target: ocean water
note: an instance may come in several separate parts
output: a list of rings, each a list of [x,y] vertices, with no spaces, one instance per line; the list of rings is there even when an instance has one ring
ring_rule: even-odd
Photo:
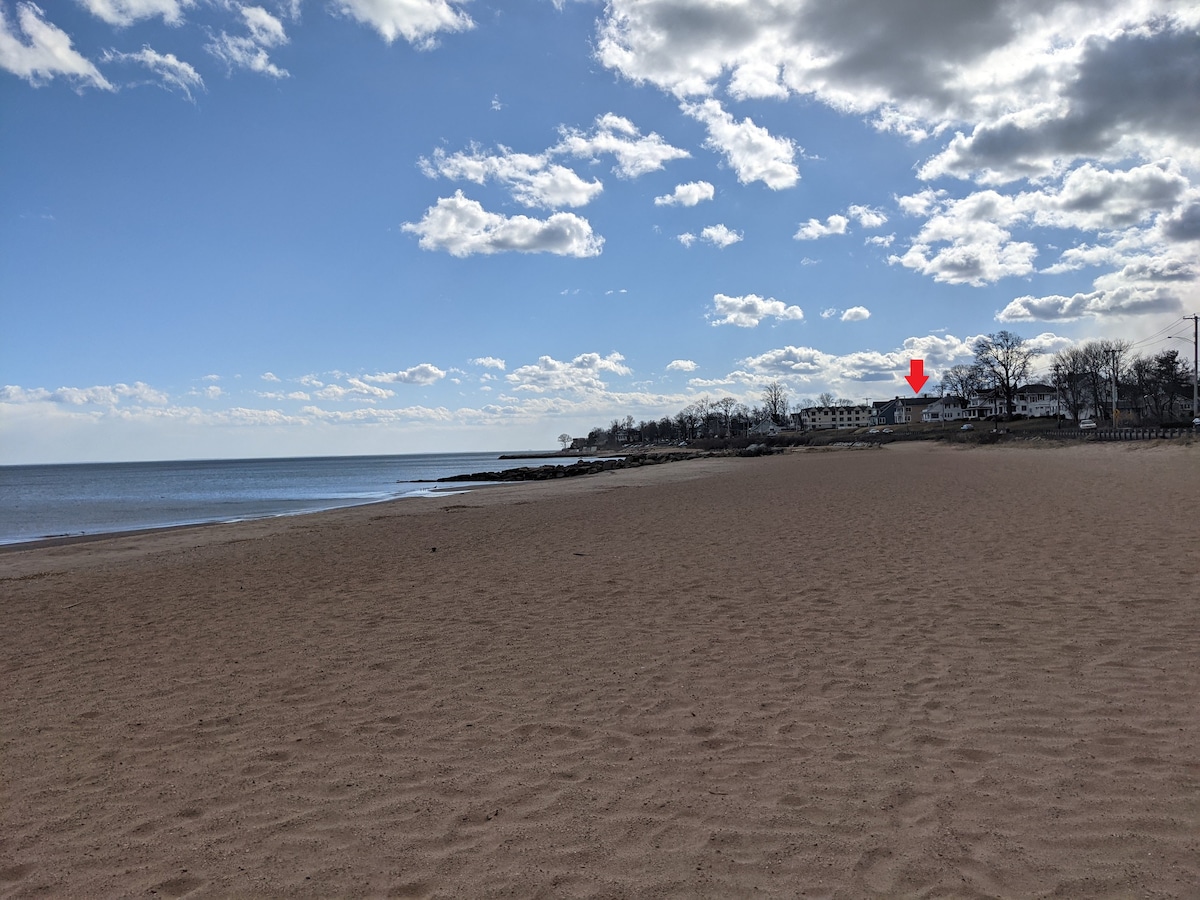
[[[52,537],[97,534],[171,526],[232,521],[310,512],[428,494],[436,486],[428,482],[440,477],[551,463],[556,460],[499,460],[499,452],[381,456],[52,465],[0,466],[0,544],[20,543]],[[480,483],[442,485],[465,491]]]

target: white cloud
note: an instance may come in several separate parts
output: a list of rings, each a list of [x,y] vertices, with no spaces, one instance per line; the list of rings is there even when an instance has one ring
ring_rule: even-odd
[[[264,373],[260,378],[265,381],[278,383],[282,380],[270,371]]]
[[[992,191],[982,191],[959,200],[946,200],[936,205],[934,214],[924,225],[905,254],[890,256],[890,261],[932,276],[936,281],[980,286],[1006,277],[1027,275],[1033,271],[1037,248],[1033,243],[1013,240],[1009,228],[1023,220],[1023,212],[1012,199]]]
[[[860,306],[855,306],[844,311],[841,316],[841,321],[845,322],[856,321],[864,321],[870,317],[870,311],[864,307]]]
[[[377,387],[357,378],[349,378],[346,385],[330,384],[315,393],[316,397],[323,400],[332,400],[336,401],[351,400],[370,402],[387,399],[394,396],[394,391]]]
[[[166,24],[176,25],[182,22],[182,11],[195,5],[193,0],[78,0],[90,13],[111,25],[119,27],[126,27],[140,20],[160,16]]]
[[[910,359],[924,359],[926,371],[933,373],[960,362],[968,362],[974,358],[970,345],[974,338],[959,339],[951,334],[907,338],[901,347],[891,351],[863,350],[840,355],[826,353],[811,347],[786,346],[738,361],[745,368],[743,377],[754,379],[780,379],[793,390],[815,391],[827,389],[842,396],[877,398],[895,395],[911,395],[911,389],[903,379],[909,372]],[[1046,335],[1041,340],[1050,340],[1054,336]]]
[[[710,317],[712,326],[729,325],[745,328],[757,327],[764,318],[774,318],[778,320],[802,320],[804,316],[802,309],[797,306],[789,306],[773,297],[765,299],[755,294],[734,297],[718,293],[714,295],[714,309]]]
[[[598,27],[597,55],[602,63],[636,82],[647,81],[680,98],[712,95],[725,77],[734,96],[807,96],[841,112],[875,116],[876,126],[916,137],[937,134],[949,126],[974,125],[937,160],[937,172],[960,174],[989,170],[1003,176],[1047,172],[1058,161],[1085,155],[1095,158],[1160,157],[1179,147],[1194,154],[1200,119],[1200,92],[1180,87],[1195,82],[1200,66],[1197,7],[1178,0],[1143,0],[1133,3],[1048,3],[1029,0],[984,4],[946,4],[937,0],[865,0],[848,5],[809,0],[681,4],[676,0],[611,0]]]
[[[995,317],[1002,322],[1037,321],[1070,321],[1085,317],[1132,315],[1163,312],[1175,312],[1181,309],[1181,303],[1177,294],[1170,289],[1162,286],[1147,287],[1125,286],[1116,289],[1077,293],[1071,296],[1053,295],[1039,297],[1025,296],[1014,299]]]
[[[878,228],[887,223],[888,219],[886,214],[882,210],[862,205],[851,205],[848,209],[847,215],[862,227],[870,229]]]
[[[655,205],[679,206],[692,207],[703,201],[713,199],[715,192],[714,186],[710,183],[705,181],[683,183],[677,185],[672,194],[659,196],[654,199]]]
[[[247,35],[231,35],[223,30],[204,47],[207,51],[231,68],[243,68],[275,78],[286,78],[290,73],[271,62],[268,50],[289,43],[281,21],[261,7],[253,6],[236,6],[248,31]]]
[[[114,408],[126,403],[141,404],[159,408],[170,401],[167,394],[142,382],[136,382],[132,385],[123,383],[104,386],[94,386],[85,388],[63,387],[53,390],[40,388],[27,390],[17,386],[5,386],[0,389],[0,400],[12,403],[27,403],[44,402],[73,407],[97,406]]]
[[[373,28],[390,44],[399,37],[418,47],[427,49],[436,45],[437,35],[443,32],[458,32],[473,28],[474,24],[470,17],[458,7],[462,4],[445,0],[334,0],[336,9]]]
[[[17,30],[13,30],[8,19],[6,6],[0,5],[0,67],[26,80],[34,86],[40,86],[59,76],[67,78],[82,86],[90,86],[105,90],[114,90],[113,86],[99,71],[95,65],[73,48],[71,39],[65,32],[45,20],[43,11],[33,3],[21,2],[16,6]]]
[[[402,371],[364,376],[363,380],[376,383],[404,383],[424,385],[429,385],[445,377],[446,372],[429,363],[423,363]]]
[[[487,368],[494,368],[502,371],[506,369],[506,365],[504,360],[499,358],[489,356],[487,357],[481,357],[470,360],[471,364]]]
[[[741,183],[748,184],[759,180],[772,189],[777,190],[794,186],[800,179],[799,171],[794,162],[797,147],[791,140],[772,136],[767,130],[747,118],[738,123],[732,115],[723,109],[719,101],[710,98],[697,103],[683,103],[680,108],[688,115],[704,124],[708,131],[706,146],[723,153]]]
[[[474,147],[470,153],[446,154],[438,148],[431,157],[420,161],[421,170],[429,177],[439,176],[481,184],[489,180],[497,180],[509,187],[514,198],[525,205],[552,208],[585,206],[604,189],[600,180],[586,181],[571,169],[549,162],[548,154],[531,155],[515,153],[502,146],[498,154],[486,155]]]
[[[834,317],[838,315],[840,311],[836,308],[828,308],[823,310],[820,314],[822,318],[828,319]]]
[[[599,179],[586,180],[571,169],[552,161],[560,155],[592,160],[603,154],[611,154],[618,160],[613,170],[619,177],[630,178],[661,169],[665,162],[690,155],[685,151],[671,146],[655,133],[643,137],[631,121],[611,113],[597,117],[590,133],[560,126],[561,141],[539,154],[518,153],[504,146],[490,154],[473,145],[470,151],[447,154],[439,148],[428,158],[420,159],[419,167],[429,177],[439,176],[481,184],[493,179],[507,186],[515,199],[525,205],[552,208],[585,206],[604,190]]]
[[[666,162],[691,156],[687,151],[672,146],[655,133],[643,136],[630,120],[612,113],[597,116],[591,133],[562,127],[562,141],[548,152],[556,154],[568,154],[581,158],[593,159],[601,154],[611,154],[618,160],[614,170],[620,177],[631,178],[662,169]]]
[[[816,219],[809,219],[807,223],[801,226],[793,236],[795,240],[814,240],[825,236],[845,234],[849,223],[847,217],[837,214],[828,217],[824,223]]]
[[[161,54],[146,45],[139,51],[132,53],[109,51],[103,57],[103,62],[133,62],[141,65],[157,75],[166,89],[178,91],[189,100],[193,100],[193,91],[204,90],[203,79],[194,67],[169,53]]]
[[[491,254],[510,251],[528,253],[546,252],[563,256],[588,257],[600,255],[604,238],[595,236],[587,220],[570,213],[557,213],[544,220],[523,216],[508,217],[487,211],[476,201],[465,198],[460,190],[452,197],[439,199],[436,204],[428,209],[420,222],[403,224],[404,231],[418,235],[420,248],[428,250],[444,250],[454,256],[463,257],[478,253]]]
[[[739,233],[729,229],[722,223],[702,228],[700,238],[722,249],[743,240],[743,236]]]
[[[569,362],[560,361],[548,356],[539,357],[538,363],[519,367],[504,377],[514,390],[542,394],[549,392],[597,392],[606,390],[605,373],[628,376],[633,371],[624,365],[624,357],[616,352],[603,357],[596,353],[586,353],[578,356]]]
[[[673,371],[690,372],[694,371],[698,368],[698,364],[691,360],[677,359],[670,362],[666,367],[666,371]]]
[[[865,240],[865,245],[884,247],[890,247],[895,239],[895,233],[885,235],[880,235],[868,236]]]
[[[686,247],[690,248],[697,238],[695,234],[688,232],[687,232],[677,235],[678,241]]]

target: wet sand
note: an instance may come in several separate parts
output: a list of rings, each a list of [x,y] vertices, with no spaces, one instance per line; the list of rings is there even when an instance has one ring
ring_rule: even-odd
[[[274,520],[0,552],[0,894],[6,896],[817,897],[1196,897],[1200,873],[1200,446],[1114,445],[972,448],[899,444],[872,451],[807,451],[756,459],[713,459]]]

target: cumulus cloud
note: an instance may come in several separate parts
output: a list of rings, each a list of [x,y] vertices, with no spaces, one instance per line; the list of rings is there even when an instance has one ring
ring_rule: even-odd
[[[847,217],[837,214],[828,217],[824,223],[817,219],[811,219],[799,228],[793,237],[797,240],[814,240],[825,236],[845,234],[849,223]]]
[[[614,156],[617,161],[613,171],[621,177],[632,178],[662,169],[666,162],[691,156],[686,150],[674,147],[655,133],[643,136],[630,120],[612,113],[607,113],[596,118],[593,129],[588,132],[562,127],[562,140],[549,151],[555,154],[569,154],[576,157],[590,159],[606,154]]]
[[[721,223],[703,228],[700,235],[701,239],[722,249],[743,240],[741,233],[733,231]]]
[[[847,233],[851,219],[855,221],[862,227],[872,229],[880,227],[888,221],[886,214],[881,210],[862,205],[851,205],[845,215],[839,214],[830,215],[824,222],[812,217],[796,231],[793,237],[797,240],[813,240],[832,235],[841,235]]]
[[[390,398],[394,396],[394,391],[374,386],[361,379],[355,378],[348,378],[345,384],[328,384],[314,394],[318,399],[338,401],[353,400],[371,402]]]
[[[712,326],[731,325],[744,328],[757,327],[765,318],[799,321],[805,318],[802,309],[795,305],[790,306],[774,298],[765,299],[755,294],[740,296],[728,296],[718,292],[714,296],[713,311],[709,316]]]
[[[1109,35],[1092,31],[1077,46],[1077,60],[1063,78],[1053,105],[1026,104],[978,123],[969,136],[961,133],[920,171],[923,177],[933,178],[949,174],[995,182],[1050,176],[1080,158],[1116,161],[1134,155],[1157,155],[1183,152],[1193,156],[1200,136],[1200,36],[1194,25],[1164,14]],[[1161,14],[1168,12],[1169,4],[1147,4]]]
[[[486,211],[479,202],[466,198],[460,190],[452,197],[439,199],[418,223],[403,223],[402,230],[419,236],[419,246],[426,250],[443,250],[457,257],[506,252],[538,253],[543,252],[564,256],[583,257],[597,256],[602,252],[603,238],[594,235],[587,220],[570,213],[556,213],[543,220],[520,215],[511,217]]]
[[[31,2],[21,2],[16,5],[16,28],[9,22],[6,6],[0,6],[0,67],[24,79],[34,86],[41,86],[56,77],[65,77],[80,86],[90,86],[105,90],[114,90],[113,86],[100,72],[94,64],[73,48],[71,39],[65,32],[47,21],[41,8]]]
[[[961,362],[968,362],[974,358],[970,346],[975,337],[960,339],[950,334],[907,338],[901,347],[891,351],[863,350],[840,355],[827,353],[811,347],[784,346],[739,361],[747,377],[753,379],[778,378],[795,390],[829,389],[844,396],[912,394],[903,377],[909,373],[909,360],[918,358],[925,360],[926,370],[933,372]]]
[[[864,321],[870,317],[870,312],[867,308],[860,306],[855,306],[844,311],[841,316],[841,321],[845,322],[858,321]]]
[[[858,223],[861,227],[869,229],[876,229],[887,223],[888,219],[884,211],[863,205],[852,205],[848,208],[847,215]]]
[[[137,63],[141,65],[157,76],[165,89],[177,91],[189,100],[193,100],[193,92],[205,89],[203,79],[194,67],[169,53],[161,54],[146,45],[139,51],[131,53],[112,51],[105,52],[103,62]]]
[[[506,364],[504,360],[499,358],[489,356],[487,357],[480,357],[470,360],[471,364],[487,368],[494,368],[502,371],[506,369]]]
[[[632,178],[660,169],[666,161],[688,156],[688,152],[671,146],[656,134],[642,135],[628,119],[609,113],[597,118],[593,129],[589,131],[560,127],[561,141],[538,154],[519,153],[501,145],[496,153],[487,153],[474,144],[468,152],[449,154],[438,148],[431,156],[420,160],[419,167],[428,176],[470,181],[479,184],[494,180],[505,185],[517,201],[525,205],[549,208],[585,206],[604,190],[599,179],[585,180],[573,170],[554,161],[555,157],[568,156],[592,160],[606,153],[617,159],[613,170],[619,177]]]
[[[440,380],[446,376],[446,372],[429,363],[423,363],[405,370],[387,373],[379,373],[363,377],[365,381],[377,383],[398,383],[428,385]]]
[[[125,27],[141,20],[161,16],[165,24],[176,25],[182,21],[182,11],[194,5],[194,0],[77,0],[91,13],[112,26]]]
[[[0,400],[12,403],[26,403],[45,402],[73,407],[97,406],[116,407],[124,403],[141,404],[160,408],[170,401],[167,394],[143,382],[136,382],[131,385],[123,383],[82,388],[72,387],[61,387],[55,390],[37,389],[26,389],[11,385],[0,388]]]
[[[1162,286],[1148,287],[1126,286],[1108,290],[1099,290],[1067,296],[1051,295],[1041,297],[1025,296],[1014,299],[996,317],[1002,322],[1039,321],[1069,321],[1091,316],[1135,315],[1163,312],[1175,312],[1181,309],[1180,299],[1174,291]]]
[[[229,69],[242,68],[275,78],[286,78],[289,73],[275,65],[270,59],[268,51],[289,42],[281,21],[260,6],[234,6],[239,11],[247,31],[246,35],[232,35],[223,30],[204,47],[207,51],[226,64]]]
[[[667,371],[673,371],[690,372],[694,371],[698,368],[698,364],[691,360],[681,359],[677,359],[670,362],[666,367]]]
[[[548,154],[535,155],[515,153],[501,146],[497,154],[485,154],[475,147],[468,153],[447,154],[438,148],[430,158],[420,160],[420,169],[429,177],[441,176],[454,180],[466,180],[480,185],[494,179],[506,185],[516,200],[526,206],[552,208],[584,206],[603,190],[603,184],[597,179],[586,181],[571,169],[550,162]]]
[[[260,378],[265,381],[278,383],[282,380],[273,373],[268,371],[264,373]]]
[[[567,363],[548,356],[539,357],[538,363],[519,367],[504,377],[514,390],[542,394],[549,392],[593,392],[606,390],[605,373],[617,375],[629,375],[633,371],[624,364],[624,356],[615,352],[605,356],[595,353],[583,353]]]
[[[686,247],[690,248],[697,238],[694,233],[686,232],[681,234],[677,235],[677,240]]]
[[[723,154],[740,182],[746,184],[760,181],[773,190],[793,187],[800,179],[800,172],[793,161],[798,147],[789,139],[772,136],[767,130],[747,118],[739,122],[715,99],[711,98],[698,102],[682,103],[681,110],[706,126],[708,133],[706,146]]]
[[[438,34],[458,32],[473,28],[474,24],[470,17],[460,8],[463,4],[449,0],[335,0],[334,8],[377,31],[388,44],[400,37],[419,48],[426,49],[436,46]]]
[[[1117,243],[1163,255],[1161,244],[1189,244],[1200,239],[1200,202],[1190,181],[1200,166],[1200,7],[1175,0],[1145,0],[1134,4],[1019,1],[950,5],[938,0],[863,0],[848,5],[799,0],[680,5],[676,0],[610,0],[597,28],[597,57],[604,65],[635,82],[652,84],[677,97],[684,111],[710,127],[710,147],[731,148],[735,121],[717,99],[804,97],[838,111],[867,117],[878,128],[919,140],[942,139],[918,173],[925,179],[955,177],[994,187],[1024,181],[1025,191],[980,191],[957,200],[934,188],[896,200],[904,214],[929,218],[911,244],[890,260],[943,282],[978,286],[1035,272],[1044,228],[1094,231],[1093,257],[1104,251],[1119,268],[1131,252]],[[1059,311],[1153,309],[1169,300],[1163,293],[1122,285],[1117,294],[1104,287],[1057,304]],[[854,205],[840,219],[810,220],[795,233],[801,241],[844,232],[842,218],[869,230],[886,224],[885,212]],[[774,159],[794,184],[794,157],[785,152],[743,155]],[[1046,272],[1064,271],[1085,257],[1072,248]],[[751,170],[729,153],[743,181]],[[1180,251],[1189,264],[1200,259],[1200,250]],[[888,236],[870,240],[871,245],[888,246]]]
[[[715,192],[714,186],[710,183],[705,181],[683,183],[677,185],[672,194],[659,196],[654,199],[655,205],[678,206],[692,207],[703,201],[713,199]]]
[[[940,171],[967,172],[989,166],[997,171],[1044,172],[1047,161],[1077,155],[1122,157],[1131,150],[1154,159],[1168,146],[1195,145],[1200,111],[1197,11],[1194,6],[1167,0],[1148,0],[1137,4],[1022,1],[986,4],[947,4],[933,0],[866,0],[847,5],[805,0],[764,3],[739,2],[682,6],[675,0],[612,0],[598,28],[597,55],[602,63],[633,81],[651,83],[681,98],[712,95],[727,76],[730,93],[740,97],[807,96],[843,112],[875,116],[876,126],[915,136],[939,133],[949,125],[972,123],[975,130],[949,149]]]

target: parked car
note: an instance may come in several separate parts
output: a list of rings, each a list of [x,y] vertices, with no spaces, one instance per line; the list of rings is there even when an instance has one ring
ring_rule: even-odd
[[[960,426],[960,431],[970,431],[974,430],[974,425],[970,423],[966,423]]]
[[[891,428],[885,428],[881,430],[883,434],[893,434],[894,430]]]
[[[1093,430],[1097,428],[1097,423],[1093,420],[1084,420],[1079,423],[1079,428],[1082,430]]]

